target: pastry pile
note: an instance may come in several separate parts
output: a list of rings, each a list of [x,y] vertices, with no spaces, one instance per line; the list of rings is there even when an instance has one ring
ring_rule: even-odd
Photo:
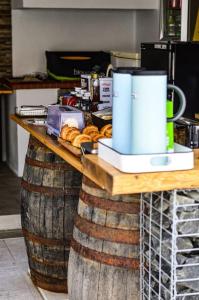
[[[97,126],[93,125],[89,125],[84,128],[82,132],[81,133],[79,129],[75,127],[69,127],[68,125],[64,125],[61,130],[60,135],[61,138],[66,141],[71,142],[72,145],[76,147],[80,148],[82,142],[96,142],[101,138],[111,138],[112,136],[112,124],[108,124],[104,126],[99,130]]]

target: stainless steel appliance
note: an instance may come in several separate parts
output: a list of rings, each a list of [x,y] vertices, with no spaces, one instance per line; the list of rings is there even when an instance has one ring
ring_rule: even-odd
[[[199,42],[177,42],[171,41],[169,42],[141,43],[141,66],[149,70],[166,70],[168,75],[168,83],[174,84],[182,89],[185,94],[187,103],[186,108],[184,115],[186,117],[195,118],[195,113],[199,113]],[[176,97],[174,93],[174,95],[168,95],[168,97],[175,99],[174,104],[174,112],[175,110],[175,106],[178,102]]]
[[[60,134],[61,128],[65,125],[67,125],[71,127],[76,127],[80,129],[81,131],[85,126],[84,121],[84,117],[83,112],[74,107],[69,106],[65,105],[64,106],[60,105],[49,105],[48,107],[47,122],[47,133],[50,135],[59,136]]]
[[[199,148],[199,121],[197,120],[190,119],[186,118],[181,118],[175,122],[175,141],[180,144],[184,145],[191,148]]]

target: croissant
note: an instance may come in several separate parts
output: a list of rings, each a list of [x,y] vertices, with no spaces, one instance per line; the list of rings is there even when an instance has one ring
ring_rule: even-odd
[[[60,137],[64,140],[68,139],[67,138],[67,135],[71,130],[76,129],[78,128],[72,127],[67,126],[69,125],[65,125],[61,128]]]
[[[76,147],[80,148],[81,144],[81,143],[86,142],[91,142],[92,140],[92,138],[88,135],[84,134],[80,134],[78,135],[73,139],[72,144],[75,148]]]
[[[90,125],[86,126],[83,130],[83,134],[85,134],[90,135],[88,134],[94,131],[99,132],[98,127],[94,125]]]
[[[102,134],[100,133],[98,134],[97,135],[93,137],[93,142],[97,142],[99,139],[104,138],[106,137]]]
[[[70,142],[78,135],[80,134],[80,131],[78,129],[74,128],[70,131],[69,131],[66,137],[66,140]]]
[[[97,135],[100,133],[96,131],[93,131],[88,134],[92,139]]]
[[[112,135],[112,125],[111,124],[107,124],[101,128],[100,133],[106,136],[107,137],[111,137]]]

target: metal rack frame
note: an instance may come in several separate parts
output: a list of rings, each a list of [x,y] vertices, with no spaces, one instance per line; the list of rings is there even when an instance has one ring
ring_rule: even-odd
[[[193,300],[199,300],[199,190],[172,190],[174,191],[142,194],[141,201],[140,226],[140,249],[141,253],[140,258],[140,285],[141,289],[140,296],[141,300]],[[190,198],[190,192],[198,192],[198,199]],[[198,237],[198,245],[196,246],[193,241],[197,241]],[[188,245],[182,247],[183,243]],[[193,247],[188,247],[190,243]],[[189,226],[195,223],[195,226]],[[195,272],[195,275],[189,276]],[[193,262],[189,261],[196,260]]]

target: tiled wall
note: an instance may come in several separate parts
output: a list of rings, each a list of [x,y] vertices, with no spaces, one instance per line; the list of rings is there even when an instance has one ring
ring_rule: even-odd
[[[11,35],[11,0],[0,0],[0,77],[7,77],[11,76],[12,70],[12,56]]]

